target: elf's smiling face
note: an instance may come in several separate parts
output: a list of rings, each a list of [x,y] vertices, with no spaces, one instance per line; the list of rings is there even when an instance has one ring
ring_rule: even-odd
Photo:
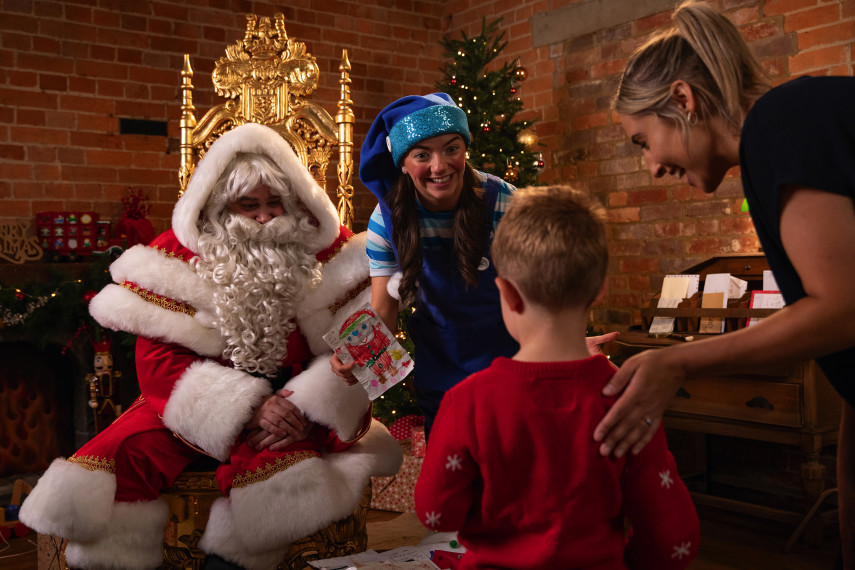
[[[433,137],[420,141],[407,153],[402,163],[402,172],[410,176],[416,188],[422,205],[430,211],[449,211],[455,208],[462,192],[466,158],[466,146],[463,137],[458,134],[447,134]]]

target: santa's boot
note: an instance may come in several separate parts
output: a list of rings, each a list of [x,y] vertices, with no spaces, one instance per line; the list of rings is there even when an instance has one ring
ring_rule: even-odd
[[[159,567],[162,559],[162,535],[168,512],[167,504],[162,500],[133,503],[115,503],[116,478],[107,465],[70,461],[58,459],[52,463],[22,504],[19,517],[24,524],[41,534],[57,536],[69,540],[64,554],[70,567],[85,569],[91,568],[140,570]]]
[[[274,548],[256,549],[248,548],[242,541],[235,529],[233,513],[229,499],[222,497],[215,500],[211,508],[209,519],[203,536],[198,546],[206,555],[203,570],[274,570],[284,558],[290,548],[290,544],[278,544]]]
[[[107,529],[99,539],[88,541],[69,541],[65,553],[68,565],[73,568],[90,569],[143,570],[156,568],[161,565],[163,557],[163,531],[168,515],[168,505],[162,498],[154,501],[129,503],[114,503]]]
[[[77,541],[85,541],[96,540],[106,532],[116,492],[116,476],[106,470],[88,469],[77,463],[59,458],[53,461],[21,506],[19,517],[24,524],[40,534],[51,535]]]

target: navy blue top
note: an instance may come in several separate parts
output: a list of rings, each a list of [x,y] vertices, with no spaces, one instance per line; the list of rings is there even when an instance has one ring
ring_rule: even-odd
[[[755,103],[744,122],[740,144],[740,162],[742,181],[750,212],[765,254],[785,301],[790,304],[805,296],[803,285],[784,248],[781,240],[779,208],[781,190],[787,185],[797,185],[855,198],[855,77],[801,77],[772,89]],[[855,404],[855,347],[817,359],[818,364],[840,394],[851,404]]]

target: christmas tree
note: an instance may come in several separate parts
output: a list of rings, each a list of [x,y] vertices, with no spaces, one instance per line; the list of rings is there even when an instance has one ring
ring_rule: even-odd
[[[467,114],[472,141],[469,151],[469,161],[476,169],[496,175],[519,187],[535,184],[543,166],[542,156],[536,152],[537,138],[531,126],[533,121],[515,120],[515,116],[523,109],[523,103],[517,95],[518,85],[527,77],[527,71],[515,60],[490,71],[486,70],[505,47],[504,32],[499,32],[500,18],[487,25],[482,19],[481,35],[471,38],[462,33],[459,41],[445,38],[440,42],[444,49],[444,56],[452,59],[441,67],[445,79],[436,83],[436,87],[450,96]]]

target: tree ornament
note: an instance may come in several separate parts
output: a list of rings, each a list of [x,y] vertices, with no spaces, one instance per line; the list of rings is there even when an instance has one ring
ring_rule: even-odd
[[[509,158],[514,165],[515,185],[529,185],[537,183],[537,173],[533,164],[535,159],[531,150],[517,140],[517,134],[532,125],[532,121],[515,120],[515,116],[525,107],[517,94],[518,83],[527,77],[527,72],[516,59],[497,64],[496,59],[508,43],[500,26],[501,18],[489,23],[483,22],[480,34],[472,38],[461,32],[460,39],[445,38],[440,42],[444,49],[443,54],[449,60],[440,67],[444,78],[436,83],[438,90],[447,93],[467,115],[471,139],[468,157],[469,163],[478,170],[500,177],[504,175]]]
[[[534,166],[538,174],[539,175],[543,173],[545,169],[545,163],[543,159],[543,156],[541,152],[539,152],[535,161]]]
[[[97,295],[97,291],[89,290],[84,293],[83,298],[84,301],[87,305],[88,306],[92,299]]]
[[[536,133],[532,128],[528,128],[519,132],[516,140],[525,146],[528,150],[533,152],[536,148],[538,144],[538,138]]]
[[[504,174],[504,179],[507,181],[512,183],[515,182],[518,176],[518,168],[514,167],[509,160],[507,164],[507,168]]]

